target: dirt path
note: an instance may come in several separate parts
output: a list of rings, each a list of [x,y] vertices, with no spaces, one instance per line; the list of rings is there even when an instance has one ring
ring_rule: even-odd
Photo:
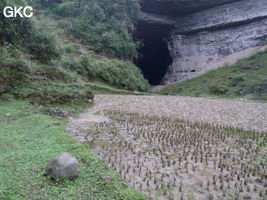
[[[214,124],[228,126],[243,128],[247,130],[253,129],[262,132],[267,132],[267,103],[261,103],[246,101],[232,100],[216,99],[170,96],[147,96],[113,95],[96,95],[95,100],[96,106],[83,113],[79,116],[70,120],[71,124],[77,124],[73,128],[77,127],[82,127],[81,124],[91,121],[100,121],[107,120],[99,115],[95,115],[97,112],[105,110],[111,110],[124,111],[138,113],[142,113],[150,115],[163,116],[188,120],[194,122],[205,122],[210,124]]]

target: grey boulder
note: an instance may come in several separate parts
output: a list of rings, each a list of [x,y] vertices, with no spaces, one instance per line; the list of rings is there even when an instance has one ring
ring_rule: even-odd
[[[80,171],[79,164],[76,158],[65,152],[54,159],[50,161],[45,169],[45,174],[53,179],[57,180],[60,179],[66,179],[73,180],[79,176]]]

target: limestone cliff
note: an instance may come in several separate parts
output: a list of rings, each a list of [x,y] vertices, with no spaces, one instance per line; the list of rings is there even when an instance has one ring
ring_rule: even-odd
[[[167,41],[169,50],[173,60],[162,82],[166,83],[188,79],[204,73],[209,70],[217,68],[229,63],[233,62],[258,50],[260,46],[267,44],[267,0],[175,0],[144,0],[142,4],[142,14],[139,19],[144,23],[156,25],[160,28],[167,25],[171,27],[169,33],[165,35],[165,41]]]

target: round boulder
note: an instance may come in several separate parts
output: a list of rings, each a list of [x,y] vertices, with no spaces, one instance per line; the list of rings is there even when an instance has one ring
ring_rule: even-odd
[[[64,179],[66,178],[70,180],[73,180],[79,176],[80,171],[79,164],[76,158],[65,152],[54,159],[50,161],[45,169],[45,174],[53,179],[57,180],[58,179]]]

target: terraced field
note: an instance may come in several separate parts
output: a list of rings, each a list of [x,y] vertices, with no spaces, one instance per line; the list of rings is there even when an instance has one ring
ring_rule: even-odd
[[[142,192],[150,199],[231,199],[265,199],[267,190],[266,157],[267,153],[266,142],[267,138],[265,122],[267,111],[267,104],[263,104],[251,102],[177,97],[147,96],[128,96],[100,95],[96,97],[96,106],[76,117],[70,119],[69,130],[80,141],[84,143],[108,163],[109,167],[115,170],[128,185]]]

